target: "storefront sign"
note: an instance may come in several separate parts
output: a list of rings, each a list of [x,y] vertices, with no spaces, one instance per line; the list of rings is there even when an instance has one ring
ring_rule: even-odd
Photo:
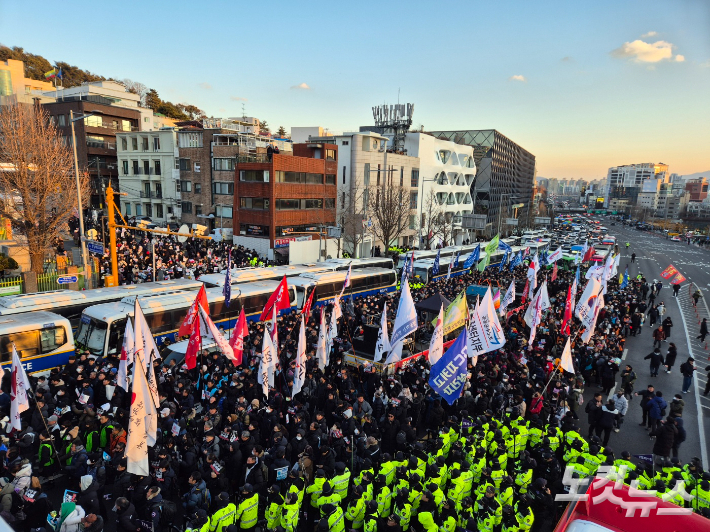
[[[279,238],[274,240],[274,248],[282,248],[289,247],[291,242],[309,241],[312,240],[312,236],[298,236],[300,237],[295,237]]]

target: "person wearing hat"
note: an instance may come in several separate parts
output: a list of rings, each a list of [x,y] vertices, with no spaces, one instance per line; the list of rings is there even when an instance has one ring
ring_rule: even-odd
[[[206,511],[202,509],[195,512],[190,519],[189,525],[186,529],[186,532],[209,532],[211,523]]]
[[[240,530],[253,530],[257,526],[259,507],[259,497],[258,493],[255,493],[253,486],[250,484],[246,484],[240,488],[241,497],[241,501],[236,511],[235,518],[235,524],[238,520],[239,524]]]
[[[229,493],[222,491],[215,499],[214,505],[218,508],[210,518],[210,532],[222,532],[230,525],[234,524],[236,517],[236,505],[229,500]]]
[[[269,488],[268,493],[265,514],[268,529],[274,529],[279,524],[284,504],[284,498],[281,492],[280,486],[278,484],[274,484]]]
[[[341,499],[340,495],[336,494],[330,482],[327,481],[323,484],[321,496],[317,499],[317,505],[320,509],[320,518],[325,517],[325,512],[322,507],[327,504],[339,505],[341,503]]]
[[[362,486],[356,486],[353,490],[352,498],[347,506],[347,510],[345,516],[348,529],[353,529],[358,530],[363,528],[366,506],[366,502],[364,494],[364,490]]]
[[[110,405],[106,404],[101,407],[101,412],[99,416],[99,421],[100,425],[99,430],[99,445],[101,449],[108,450],[110,442],[111,434],[113,430],[113,424],[109,413]]]
[[[295,532],[297,528],[299,515],[300,506],[298,493],[292,492],[287,493],[280,517],[280,526],[287,532]]]
[[[377,532],[378,524],[378,506],[377,502],[373,501],[369,501],[366,506],[366,510],[365,515],[363,528],[365,532]]]

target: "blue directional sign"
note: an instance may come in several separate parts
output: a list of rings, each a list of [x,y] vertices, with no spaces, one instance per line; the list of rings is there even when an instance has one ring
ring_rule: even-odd
[[[57,278],[57,283],[61,285],[62,284],[78,283],[78,276],[74,275],[64,275],[66,276],[61,276]]]
[[[104,247],[102,243],[95,241],[87,241],[87,248],[90,253],[93,253],[103,255],[104,253]]]

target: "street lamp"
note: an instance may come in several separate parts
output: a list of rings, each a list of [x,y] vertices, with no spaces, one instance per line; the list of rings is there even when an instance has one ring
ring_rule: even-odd
[[[80,228],[80,236],[82,260],[82,264],[84,268],[85,284],[85,288],[91,288],[91,278],[88,267],[88,255],[86,246],[84,230],[83,209],[79,173],[78,161],[74,123],[76,121],[85,119],[85,118],[99,114],[103,114],[99,111],[95,111],[91,113],[81,115],[74,117],[73,110],[70,110],[70,124],[71,128],[73,153],[75,168],[75,175],[77,191],[78,209]]]

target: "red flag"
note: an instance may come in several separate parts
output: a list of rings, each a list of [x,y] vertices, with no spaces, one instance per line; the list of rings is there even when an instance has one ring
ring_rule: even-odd
[[[284,276],[275,291],[267,302],[261,315],[259,321],[264,321],[271,317],[272,310],[275,306],[277,311],[290,308],[290,301],[286,276]]]
[[[529,289],[529,278],[526,282],[525,286],[523,290],[522,296],[521,305],[525,305],[524,304],[527,298],[527,296]]]
[[[178,331],[178,336],[184,336],[192,333],[192,324],[197,322],[198,310],[198,304],[203,308],[205,312],[209,314],[209,307],[204,284],[200,289],[183,322]]]
[[[561,326],[561,334],[569,336],[573,309],[573,305],[572,300],[573,296],[572,291],[572,285],[570,285],[567,296],[563,319]]]
[[[586,262],[591,260],[595,253],[595,250],[593,245],[589,247],[582,260],[582,262]]]
[[[243,337],[249,335],[244,309],[242,308],[237,322],[231,334],[230,340],[230,344],[233,348],[235,360],[233,362],[235,366],[239,366],[242,362],[244,347]]]
[[[553,267],[553,271],[551,275],[551,282],[555,281],[557,277],[558,270],[557,265],[557,263],[555,262]]]
[[[201,349],[201,339],[199,322],[195,321],[192,326],[192,330],[186,351],[185,359],[185,363],[188,370],[195,369],[197,356]]]
[[[679,284],[687,279],[681,274],[679,273],[671,280],[671,284]]]
[[[663,279],[669,279],[675,275],[675,274],[679,273],[677,269],[671,264],[664,270],[660,274]]]
[[[307,300],[307,301],[302,310],[302,314],[307,320],[308,318],[309,320],[311,311],[313,296],[315,292],[315,286],[311,291],[311,292]]]

